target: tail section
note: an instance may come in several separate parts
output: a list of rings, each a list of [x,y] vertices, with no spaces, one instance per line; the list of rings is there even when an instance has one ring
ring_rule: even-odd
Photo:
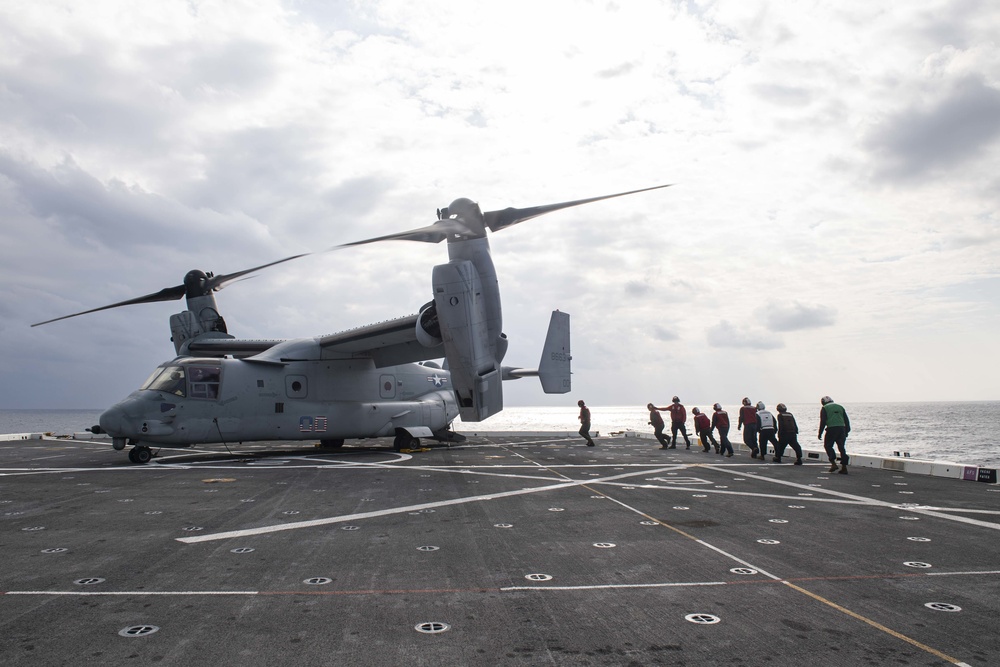
[[[539,377],[544,393],[568,393],[571,389],[570,315],[566,313],[554,311],[551,316],[546,338],[538,369],[528,369],[503,367],[503,380],[510,380],[533,376]]]

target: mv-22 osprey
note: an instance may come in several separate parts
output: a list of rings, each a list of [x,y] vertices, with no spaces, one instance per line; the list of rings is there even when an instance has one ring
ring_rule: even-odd
[[[187,273],[183,284],[129,300],[38,323],[33,326],[121,306],[186,298],[187,309],[169,318],[176,358],[159,365],[140,388],[102,414],[96,431],[110,434],[116,451],[131,445],[128,458],[137,464],[150,461],[153,447],[183,448],[198,444],[272,440],[319,440],[323,447],[340,448],[346,439],[392,437],[395,450],[417,447],[420,437],[445,442],[464,439],[449,428],[457,415],[467,422],[479,422],[503,410],[502,381],[537,375],[545,393],[567,393],[571,387],[569,314],[553,311],[538,369],[502,367],[509,342],[502,330],[501,295],[485,229],[495,232],[548,212],[667,186],[663,185],[622,193],[534,207],[483,212],[475,202],[461,197],[440,211],[430,226],[345,244],[338,248],[389,240],[447,243],[449,262],[433,267],[432,298],[417,314],[328,335],[286,340],[240,340],[229,334],[213,294],[227,284],[262,269],[305,256],[301,254],[231,274],[217,275],[196,270]]]

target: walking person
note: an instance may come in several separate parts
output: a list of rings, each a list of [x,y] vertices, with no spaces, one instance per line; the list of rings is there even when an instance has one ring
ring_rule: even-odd
[[[588,446],[595,446],[595,444],[591,438],[590,434],[591,422],[591,416],[589,408],[587,408],[583,400],[579,400],[578,405],[580,409],[579,419],[581,423],[581,427],[579,433],[585,440]]]
[[[699,407],[694,407],[691,412],[695,415],[694,420],[695,431],[703,447],[703,452],[710,452],[709,442],[713,445],[717,454],[719,451],[719,444],[712,434],[711,422],[708,416],[700,411]]]
[[[738,425],[738,431],[743,429],[743,439],[744,443],[751,451],[751,457],[756,459],[758,452],[757,435],[758,427],[756,411],[748,397],[742,398],[742,405],[739,412]]]
[[[672,448],[669,439],[665,437],[664,432],[665,424],[659,412],[668,409],[655,407],[651,402],[646,406],[649,411],[649,424],[654,427],[654,435],[661,445],[660,449],[667,449]]]
[[[729,417],[727,412],[723,410],[720,403],[715,403],[713,407],[714,410],[711,422],[711,427],[718,430],[721,447],[719,453],[729,457],[733,457],[733,449],[728,437],[730,425]]]
[[[848,416],[844,408],[833,401],[832,397],[824,396],[821,401],[820,421],[818,439],[823,438],[824,428],[826,432],[824,447],[831,465],[829,472],[838,472],[837,460],[834,451],[834,444],[839,451],[840,457],[839,474],[848,474],[847,467],[849,459],[846,449],[846,439],[850,432],[850,424]]]
[[[786,447],[790,446],[796,455],[796,460],[793,465],[802,465],[802,451],[797,439],[798,427],[794,417],[783,403],[779,403],[776,407],[778,412],[777,419],[778,443],[775,449],[775,456],[774,461],[780,463]]]
[[[668,408],[671,414],[671,423],[672,445],[676,447],[677,435],[678,431],[682,432],[686,445],[686,449],[690,449],[690,441],[686,429],[686,409],[680,402],[679,397],[675,396],[672,399],[672,403]]]
[[[758,426],[759,450],[759,457],[763,462],[766,458],[768,442],[774,445],[776,455],[778,443],[775,436],[776,430],[776,421],[774,415],[768,410],[763,402],[758,402],[756,414]]]

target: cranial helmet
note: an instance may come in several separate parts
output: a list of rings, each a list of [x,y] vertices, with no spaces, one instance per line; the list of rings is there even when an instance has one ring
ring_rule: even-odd
[[[821,404],[824,405],[828,404],[833,402],[833,399],[829,396],[825,396],[821,398]]]
[[[722,410],[722,407],[720,403],[716,403],[713,405],[713,409],[716,410]]]
[[[679,397],[677,396],[673,396],[672,401],[674,403],[679,403],[680,401]]]
[[[692,413],[696,415],[700,414],[701,412],[699,408],[698,407],[694,407],[692,410]]]
[[[777,411],[782,413],[787,411],[787,407],[783,403],[779,403],[776,407]]]
[[[765,409],[765,405],[762,401],[757,403],[757,410],[763,410]]]
[[[748,397],[744,397],[742,400],[742,404],[745,406],[749,406],[751,405],[751,401]]]

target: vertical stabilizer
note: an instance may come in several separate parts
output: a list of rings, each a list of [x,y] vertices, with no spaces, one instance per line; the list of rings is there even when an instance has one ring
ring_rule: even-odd
[[[571,389],[570,319],[570,315],[557,310],[552,313],[538,370],[539,378],[545,393],[568,393]]]

